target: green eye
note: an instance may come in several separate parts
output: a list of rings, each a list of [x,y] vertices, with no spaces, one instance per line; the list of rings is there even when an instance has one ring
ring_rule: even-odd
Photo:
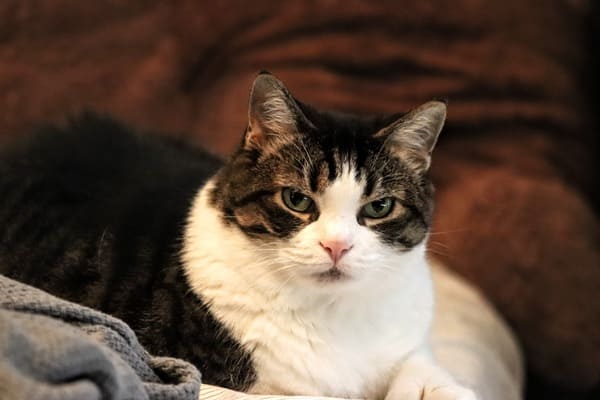
[[[304,194],[300,192],[290,188],[284,188],[282,191],[282,198],[285,205],[289,208],[294,211],[303,213],[311,211],[312,207],[314,203],[312,199]]]
[[[394,202],[391,198],[383,198],[369,203],[364,206],[361,211],[362,216],[369,218],[377,219],[382,218],[388,215],[392,210]]]

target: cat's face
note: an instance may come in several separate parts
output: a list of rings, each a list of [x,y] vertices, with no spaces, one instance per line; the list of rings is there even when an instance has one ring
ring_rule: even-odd
[[[288,278],[319,286],[328,286],[361,281],[402,268],[402,262],[417,254],[421,257],[432,214],[432,187],[426,176],[432,150],[445,119],[445,103],[430,102],[408,114],[379,118],[362,118],[318,111],[295,100],[280,82],[270,75],[258,75],[250,99],[249,126],[242,145],[218,178],[212,201],[222,212],[224,222],[240,229],[255,245],[254,251],[257,258],[272,260],[269,267]]]

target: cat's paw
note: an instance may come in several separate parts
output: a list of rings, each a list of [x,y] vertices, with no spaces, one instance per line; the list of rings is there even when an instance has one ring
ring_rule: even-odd
[[[386,395],[385,400],[477,400],[475,393],[471,390],[455,384],[435,385],[422,385],[416,382],[406,382],[406,384],[396,388]]]
[[[443,386],[431,387],[424,387],[422,399],[425,400],[478,400],[475,394],[472,390],[456,385],[441,385]]]
[[[478,400],[476,394],[471,390],[457,383],[453,377],[445,370],[436,364],[428,357],[417,353],[408,359],[401,365],[390,386],[387,394],[384,400]]]

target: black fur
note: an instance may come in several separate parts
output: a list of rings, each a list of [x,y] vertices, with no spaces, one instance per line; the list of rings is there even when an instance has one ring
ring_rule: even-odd
[[[216,157],[173,141],[146,135],[140,137],[108,119],[86,115],[72,123],[67,129],[45,128],[23,141],[0,150],[0,273],[35,286],[61,297],[104,311],[126,321],[138,335],[140,342],[154,354],[181,357],[194,363],[201,369],[204,382],[239,389],[247,388],[253,381],[254,372],[250,358],[213,317],[202,300],[192,293],[183,275],[178,253],[181,248],[182,231],[191,200],[202,185],[222,164]]]

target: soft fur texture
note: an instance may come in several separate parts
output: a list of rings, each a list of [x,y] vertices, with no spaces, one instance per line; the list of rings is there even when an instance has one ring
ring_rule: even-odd
[[[356,398],[382,398],[393,374],[403,357],[425,344],[432,314],[433,297],[428,267],[425,262],[423,245],[405,255],[393,257],[398,266],[380,264],[386,255],[372,251],[353,249],[365,253],[366,260],[353,260],[353,264],[364,261],[362,270],[350,270],[356,281],[336,283],[319,282],[310,275],[327,269],[328,258],[325,252],[314,254],[319,247],[315,240],[306,240],[304,252],[290,244],[281,246],[281,255],[274,249],[257,246],[235,227],[227,226],[209,204],[210,185],[196,201],[186,240],[186,270],[194,290],[210,303],[211,309],[233,332],[234,337],[244,346],[252,351],[258,375],[250,391],[257,393],[320,395]],[[361,244],[367,249],[380,246],[376,238],[367,236]],[[212,243],[199,247],[193,245],[197,242]],[[308,264],[311,258],[318,260],[316,265]],[[319,236],[307,231],[304,236]],[[301,236],[295,242],[303,242]]]
[[[206,382],[255,393],[313,395],[377,399],[474,400],[474,393],[458,384],[431,358],[428,340],[433,313],[433,289],[424,249],[433,212],[432,186],[427,175],[431,154],[445,120],[445,103],[429,102],[407,114],[384,117],[360,117],[321,111],[295,100],[279,80],[266,73],[257,76],[250,95],[248,128],[238,151],[215,173],[220,163],[210,155],[172,142],[138,136],[113,123],[86,117],[67,131],[49,129],[3,150],[0,157],[2,202],[0,206],[0,272],[61,296],[112,314],[128,322],[151,351],[182,357],[199,365]]]

